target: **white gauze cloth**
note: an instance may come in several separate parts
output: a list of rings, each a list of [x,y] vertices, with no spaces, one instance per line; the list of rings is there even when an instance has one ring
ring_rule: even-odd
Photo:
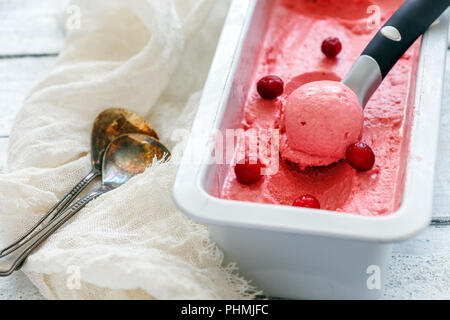
[[[29,228],[82,178],[90,171],[90,133],[95,117],[108,107],[122,107],[132,110],[145,117],[157,131],[163,143],[172,151],[180,142],[170,138],[175,129],[190,129],[230,1],[218,0],[179,0],[93,1],[87,0],[71,2],[82,10],[80,29],[69,32],[65,47],[49,75],[30,93],[17,117],[10,137],[8,173],[0,176],[0,239],[3,244],[10,243]],[[170,196],[177,169],[177,158],[168,163],[155,165],[119,188],[93,201],[48,239],[26,261],[23,270],[46,298],[55,299],[239,299],[253,298],[257,293],[247,281],[235,274],[235,264],[222,267],[223,254],[211,241],[206,227],[189,220],[176,209]]]

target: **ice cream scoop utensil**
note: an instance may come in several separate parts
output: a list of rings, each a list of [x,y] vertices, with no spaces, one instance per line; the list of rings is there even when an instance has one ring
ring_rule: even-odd
[[[355,92],[363,108],[382,81],[396,63],[406,51],[430,26],[450,5],[450,0],[407,0],[392,16],[377,33],[354,64],[342,82]]]
[[[91,155],[92,169],[83,179],[46,214],[29,230],[19,239],[0,252],[0,257],[6,256],[15,250],[35,232],[41,228],[58,214],[64,210],[93,180],[101,175],[103,156],[105,150],[109,143],[115,138],[126,133],[140,133],[148,135],[158,139],[157,134],[145,120],[137,114],[131,111],[119,108],[110,108],[99,114],[94,123],[91,135]]]
[[[114,189],[125,183],[133,177],[141,173],[157,159],[162,161],[167,160],[170,156],[169,150],[157,140],[147,135],[139,134],[126,134],[117,138],[110,143],[105,152],[102,167],[102,186],[77,201],[73,205],[57,216],[18,247],[15,251],[8,255],[0,258],[0,276],[9,276],[22,263],[31,252],[49,236],[80,210],[88,203],[101,195]]]

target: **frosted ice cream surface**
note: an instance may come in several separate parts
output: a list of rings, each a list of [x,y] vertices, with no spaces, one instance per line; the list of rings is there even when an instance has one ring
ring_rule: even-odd
[[[404,1],[398,0],[349,0],[345,1],[321,0],[273,0],[258,58],[248,88],[248,95],[242,106],[242,124],[240,128],[246,130],[279,130],[279,168],[275,174],[265,176],[256,183],[245,185],[236,180],[233,162],[229,167],[221,187],[219,196],[224,199],[286,205],[291,206],[300,195],[313,195],[320,203],[321,209],[371,216],[391,214],[401,206],[408,153],[409,137],[414,114],[414,98],[419,49],[419,41],[410,48],[391,71],[365,107],[364,113],[353,93],[339,83],[377,31],[377,27],[369,29],[367,7],[375,4],[380,8],[381,26]],[[367,172],[359,172],[343,160],[346,146],[359,139],[371,147],[376,157],[375,165]],[[256,89],[257,81],[267,75],[278,75],[285,83],[283,94],[274,100],[262,99]],[[343,48],[335,58],[326,57],[321,49],[322,41],[331,36],[339,38]],[[321,97],[312,98],[312,94],[317,89],[315,81],[331,87],[330,93]],[[340,98],[343,103],[339,107],[333,102]],[[243,147],[238,144],[236,150]]]

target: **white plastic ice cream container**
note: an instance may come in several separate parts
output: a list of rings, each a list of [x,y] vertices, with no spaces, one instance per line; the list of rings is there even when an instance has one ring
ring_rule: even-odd
[[[212,238],[225,253],[227,261],[236,261],[241,274],[249,279],[268,296],[289,298],[324,299],[368,299],[380,297],[386,276],[393,243],[412,238],[429,224],[432,212],[433,184],[447,45],[448,15],[444,14],[427,32],[422,39],[415,94],[415,114],[412,126],[402,203],[398,211],[386,216],[372,217],[340,213],[323,210],[319,213],[312,209],[226,200],[219,198],[218,194],[229,164],[218,164],[211,160],[215,146],[213,138],[216,132],[238,127],[242,116],[242,105],[245,100],[251,73],[256,62],[255,54],[264,34],[267,14],[272,0],[235,0],[232,4],[221,36],[200,104],[175,182],[173,192],[174,201],[187,216],[208,226]]]

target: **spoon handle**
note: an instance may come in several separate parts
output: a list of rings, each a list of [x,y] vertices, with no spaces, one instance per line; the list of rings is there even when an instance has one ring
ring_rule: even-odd
[[[372,57],[378,64],[383,78],[384,78],[405,52],[430,26],[450,5],[450,0],[407,0],[402,5],[392,16],[378,32],[365,49],[362,54]]]
[[[53,233],[74,215],[82,209],[86,204],[112,189],[103,185],[102,187],[96,190],[75,202],[73,205],[57,216],[46,225],[34,234],[11,253],[6,256],[0,257],[0,276],[8,276],[14,272],[34,249]]]
[[[432,24],[450,5],[450,0],[406,0],[401,6],[375,35],[342,81],[344,84],[355,92],[363,108],[391,69],[403,55],[406,51]]]
[[[83,178],[77,185],[46,214],[30,229],[20,238],[1,251],[0,252],[0,258],[10,254],[16,250],[36,233],[42,229],[46,225],[60,213],[65,210],[82,191],[97,177],[101,175],[99,171],[93,168],[90,173]]]

